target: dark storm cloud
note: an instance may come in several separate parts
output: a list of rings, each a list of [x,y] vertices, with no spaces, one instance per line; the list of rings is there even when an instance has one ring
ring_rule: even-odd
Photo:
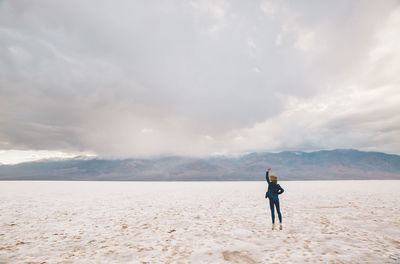
[[[399,65],[393,62],[394,47],[386,47],[388,55],[381,55],[384,42],[379,40],[379,33],[396,28],[399,16],[397,2],[337,1],[331,3],[271,1],[161,1],[156,3],[147,1],[42,1],[0,1],[0,149],[37,149],[70,152],[92,152],[102,156],[134,156],[170,153],[181,154],[199,154],[240,152],[254,149],[275,150],[286,148],[302,148],[335,147],[347,144],[352,147],[352,126],[364,127],[364,119],[389,119],[385,117],[366,114],[361,110],[345,111],[346,106],[331,104],[330,96],[342,96],[352,110],[352,101],[346,100],[347,88],[356,86],[356,92],[362,97],[365,92],[385,85],[394,86],[400,84],[394,74],[379,69],[374,80],[363,77],[378,64],[399,70]],[[365,148],[391,145],[394,139],[389,136],[385,139],[368,144],[363,141],[356,147]],[[334,140],[329,130],[339,124],[341,138]],[[311,118],[323,119],[314,121],[311,129],[300,123]],[[373,126],[366,128],[368,136],[375,135],[379,129]],[[315,110],[312,106],[322,102],[325,106],[324,111]],[[379,98],[390,96],[394,90],[389,88]],[[398,108],[391,106],[382,110],[390,113]],[[377,53],[375,61],[371,56],[374,49]],[[333,114],[344,110],[343,117]],[[391,151],[399,151],[397,142]],[[299,110],[299,105],[307,105]]]

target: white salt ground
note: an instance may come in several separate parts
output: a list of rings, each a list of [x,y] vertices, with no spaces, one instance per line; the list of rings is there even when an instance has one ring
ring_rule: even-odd
[[[284,223],[283,230],[272,230],[268,203],[264,198],[266,182],[0,182],[0,263],[306,263],[400,263],[400,181],[313,181],[309,182],[279,182],[286,191],[280,197]]]

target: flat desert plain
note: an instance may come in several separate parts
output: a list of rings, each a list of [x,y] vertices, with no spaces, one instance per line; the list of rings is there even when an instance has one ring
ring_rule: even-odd
[[[271,230],[271,220],[269,206],[264,196],[267,186],[265,182],[53,182],[8,181],[0,183],[0,263],[307,263],[400,263],[400,181],[325,181],[279,182],[285,191],[280,197],[283,220],[283,230]]]

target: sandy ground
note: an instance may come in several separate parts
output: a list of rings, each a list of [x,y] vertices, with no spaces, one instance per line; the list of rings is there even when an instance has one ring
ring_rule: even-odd
[[[332,181],[314,182],[280,182],[286,192],[280,197],[285,229],[272,231],[269,208],[264,196],[266,188],[266,182],[0,182],[0,263],[305,263],[400,263],[400,181]]]

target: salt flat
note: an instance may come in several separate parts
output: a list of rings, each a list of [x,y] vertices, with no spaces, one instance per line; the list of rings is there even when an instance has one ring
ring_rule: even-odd
[[[267,187],[265,182],[0,182],[0,263],[145,263],[318,263],[400,263],[400,181],[312,181],[306,182],[279,182],[286,191],[281,197],[281,207],[285,229],[272,231],[269,208],[264,196]]]

